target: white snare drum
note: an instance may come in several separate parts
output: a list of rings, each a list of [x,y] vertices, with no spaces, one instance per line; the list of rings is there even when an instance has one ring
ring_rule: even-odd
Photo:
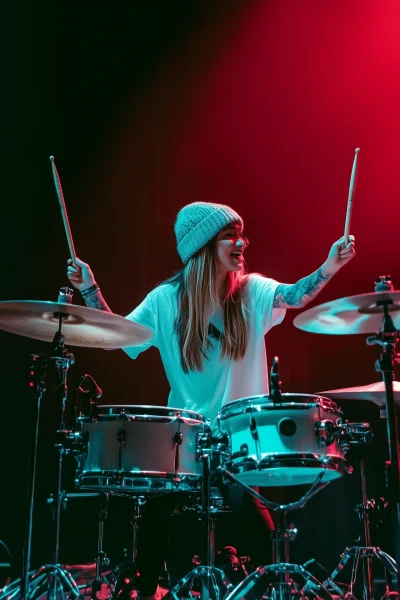
[[[198,440],[204,432],[205,422],[203,416],[192,411],[156,406],[114,406],[105,405],[97,407],[97,418],[78,417],[85,449],[78,460],[77,485],[80,489],[95,489],[143,493],[149,493],[161,491],[191,491],[199,487],[202,467],[198,454]]]
[[[336,437],[330,434],[341,422],[341,411],[329,398],[308,394],[283,393],[281,404],[274,404],[268,397],[263,395],[241,399],[225,405],[221,411],[221,429],[228,434],[230,441],[230,470],[242,482],[252,486],[284,486],[306,484],[313,484],[319,473],[324,472],[323,482],[330,481],[342,476],[346,469],[346,463],[343,450]]]

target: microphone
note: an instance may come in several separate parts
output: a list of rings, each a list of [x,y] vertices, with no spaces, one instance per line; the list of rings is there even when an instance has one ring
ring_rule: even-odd
[[[275,402],[281,402],[281,381],[279,381],[279,359],[276,355],[273,360],[273,364],[270,373],[270,392],[269,397]]]

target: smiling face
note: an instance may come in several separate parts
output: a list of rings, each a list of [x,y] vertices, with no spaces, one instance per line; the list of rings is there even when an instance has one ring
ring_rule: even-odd
[[[242,235],[242,226],[238,223],[231,223],[218,233],[216,239],[216,256],[217,270],[219,274],[236,271],[242,271],[244,264],[243,252],[247,245],[247,242]]]

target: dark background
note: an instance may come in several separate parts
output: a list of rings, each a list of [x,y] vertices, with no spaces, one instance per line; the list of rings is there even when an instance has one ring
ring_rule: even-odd
[[[230,203],[242,216],[251,243],[247,253],[248,268],[291,283],[315,270],[324,261],[332,243],[342,235],[354,148],[361,147],[352,229],[357,241],[357,256],[323,291],[316,302],[373,291],[377,276],[390,272],[397,288],[400,280],[398,237],[400,173],[398,164],[400,86],[399,7],[397,1],[341,0],[332,3],[267,0],[161,1],[110,3],[101,9],[98,3],[8,2],[2,4],[3,91],[1,95],[2,149],[1,299],[56,300],[59,286],[65,285],[68,251],[51,174],[50,154],[56,157],[78,256],[91,264],[105,297],[116,314],[128,314],[152,287],[180,267],[173,234],[175,213],[187,202],[202,200]],[[1,332],[1,347],[2,473],[0,537],[11,549],[15,565],[19,565],[26,517],[27,467],[33,414],[28,385],[29,354],[49,351],[48,344]],[[267,355],[279,355],[284,391],[304,393],[371,383],[380,379],[373,366],[379,350],[366,346],[365,336],[314,336],[293,328],[294,312],[289,312],[284,323],[267,334]],[[168,387],[157,352],[151,349],[133,363],[122,351],[74,348],[75,362],[68,377],[71,390],[82,373],[91,373],[104,390],[103,403],[166,405]],[[295,517],[300,533],[292,558],[302,561],[313,556],[332,567],[345,545],[352,542],[358,525],[353,509],[357,500],[355,475],[332,484]],[[33,552],[34,567],[47,560],[50,546],[48,510],[44,500],[53,488],[55,406],[52,384],[43,400]],[[91,561],[96,547],[96,507],[79,499],[63,513],[62,561]],[[367,449],[370,496],[383,494],[386,435],[378,410],[373,404],[342,402],[348,420],[372,422],[376,436]],[[111,553],[121,547],[130,523],[110,515],[108,539]],[[73,464],[66,464],[67,484],[73,486]],[[386,543],[382,532],[376,542]],[[83,303],[76,292],[74,302]]]

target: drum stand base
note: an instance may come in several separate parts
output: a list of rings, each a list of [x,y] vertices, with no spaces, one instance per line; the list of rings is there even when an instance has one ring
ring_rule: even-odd
[[[391,556],[384,552],[379,547],[367,546],[355,546],[351,547],[347,547],[342,555],[338,565],[329,578],[324,581],[324,585],[329,588],[335,586],[336,594],[338,590],[338,585],[334,584],[334,580],[352,558],[354,560],[351,573],[351,577],[347,592],[339,593],[340,597],[350,600],[356,599],[353,592],[357,579],[358,571],[362,561],[364,570],[363,595],[363,600],[373,600],[374,596],[372,584],[365,575],[371,572],[371,561],[375,559],[381,562],[385,571],[385,592],[381,600],[391,597],[398,597],[398,592],[390,592],[387,575],[388,571],[396,580],[397,576],[397,570],[395,561]]]
[[[199,512],[203,520],[205,532],[203,555],[203,565],[198,565],[178,582],[163,598],[163,600],[176,600],[187,597],[192,598],[192,589],[194,585],[201,595],[201,600],[224,600],[227,594],[232,591],[234,587],[222,570],[214,566],[215,552],[215,524],[210,501],[210,454],[205,451],[201,457],[202,467],[202,506]]]
[[[321,591],[325,593],[325,598],[332,599],[332,596],[326,586],[319,581],[301,565],[286,563],[277,563],[258,568],[237,586],[224,600],[241,600],[244,596],[248,596],[254,587],[263,576],[271,575],[270,582],[267,586],[266,590],[261,595],[257,593],[255,597],[260,597],[264,600],[293,600],[293,598],[305,599],[311,597],[316,598],[320,598]],[[290,578],[290,574],[300,575],[307,584],[303,588],[297,583]]]
[[[362,501],[355,509],[359,517],[361,528],[360,534],[354,546],[346,548],[340,558],[339,563],[332,573],[323,583],[330,588],[334,588],[341,598],[345,598],[351,600],[355,598],[353,591],[357,581],[360,566],[362,566],[362,600],[373,600],[375,596],[374,592],[373,569],[373,559],[379,561],[383,565],[385,577],[385,592],[381,600],[398,595],[398,592],[390,592],[388,573],[392,576],[393,581],[397,581],[398,574],[395,559],[377,547],[371,546],[370,520],[372,513],[378,509],[375,502],[368,499],[367,490],[367,482],[363,447],[371,438],[353,434],[351,443],[356,449]],[[353,558],[350,581],[347,585],[347,591],[343,592],[338,585],[334,583],[335,578],[340,574],[348,563]]]
[[[70,592],[70,597],[83,599],[84,597],[81,593],[76,583],[69,572],[64,569],[59,565],[46,565],[41,567],[36,571],[29,574],[28,579],[29,588],[26,600],[34,600],[47,594],[47,598],[56,597],[59,592],[62,598],[65,596],[65,591]],[[0,599],[13,600],[19,598],[25,600],[21,595],[20,580],[16,580],[1,591]]]
[[[213,566],[198,566],[178,581],[178,582],[168,593],[162,600],[171,598],[174,600],[180,600],[180,598],[185,597],[184,590],[187,591],[187,596],[190,597],[192,588],[195,584],[200,590],[202,600],[210,598],[214,600],[223,600],[229,590],[233,588],[232,584],[228,580],[223,571]]]

